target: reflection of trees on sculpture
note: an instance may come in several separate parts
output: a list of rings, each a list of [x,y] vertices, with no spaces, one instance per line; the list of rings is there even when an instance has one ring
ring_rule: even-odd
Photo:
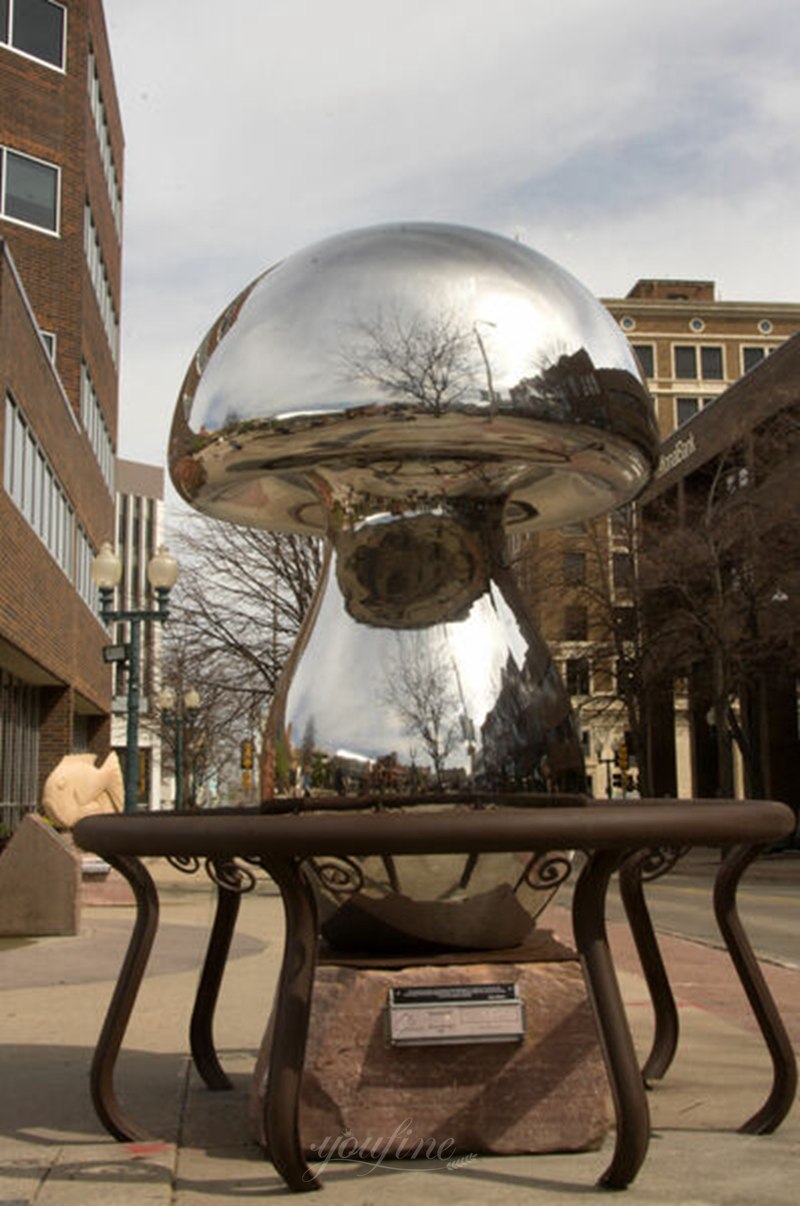
[[[453,688],[450,674],[444,654],[434,649],[421,633],[397,633],[397,654],[389,663],[386,670],[386,702],[395,707],[408,734],[419,736],[433,764],[438,788],[442,788],[445,763],[457,741],[458,729],[459,699]]]
[[[347,351],[346,367],[398,399],[415,399],[424,411],[439,416],[475,389],[477,362],[475,337],[472,331],[459,329],[452,317],[442,315],[434,321],[425,322],[394,313],[389,316],[379,315],[376,319],[358,321],[356,329],[361,337],[359,349]]]

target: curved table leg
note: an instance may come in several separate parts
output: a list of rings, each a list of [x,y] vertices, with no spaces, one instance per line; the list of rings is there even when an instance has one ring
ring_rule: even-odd
[[[620,868],[619,877],[620,894],[646,982],[654,1013],[654,1034],[650,1052],[642,1067],[642,1076],[645,1081],[662,1078],[672,1063],[677,1049],[679,1034],[678,1013],[648,909],[642,881],[642,870],[650,858],[650,851],[641,851],[626,858]]]
[[[136,921],[92,1061],[90,1080],[92,1101],[102,1124],[116,1138],[123,1141],[136,1141],[148,1138],[147,1133],[128,1120],[118,1102],[113,1083],[115,1065],[146,967],[158,925],[159,903],[155,885],[145,866],[135,857],[105,855],[106,861],[124,876],[134,892],[136,904]]]
[[[728,852],[717,874],[714,891],[714,906],[718,924],[739,977],[770,1053],[773,1065],[773,1083],[768,1098],[760,1109],[739,1128],[741,1132],[756,1134],[772,1133],[784,1119],[794,1101],[797,1085],[797,1067],[793,1049],[779,1013],[754,954],[737,912],[735,895],[742,874],[760,851],[759,847],[738,845]]]
[[[190,1045],[193,1060],[199,1074],[208,1088],[215,1091],[232,1089],[231,1082],[220,1065],[213,1039],[213,1021],[220,988],[240,907],[241,893],[225,885],[225,868],[216,880],[217,890],[217,907],[194,1004],[190,1025]]]
[[[283,957],[274,1010],[274,1025],[270,1049],[268,1074],[263,1109],[263,1129],[269,1156],[277,1171],[292,1191],[307,1191],[322,1188],[317,1175],[305,1162],[299,1132],[299,1105],[317,950],[317,913],[313,892],[301,867],[295,859],[270,855],[261,857],[261,864],[277,884],[281,892],[286,924]]]
[[[650,1126],[648,1105],[640,1071],[608,945],[605,921],[605,901],[610,878],[620,862],[620,855],[613,852],[599,852],[590,856],[576,884],[573,900],[573,929],[597,1023],[613,1099],[616,1119],[616,1141],[612,1160],[598,1183],[604,1188],[624,1189],[635,1177],[644,1160],[649,1142]]]

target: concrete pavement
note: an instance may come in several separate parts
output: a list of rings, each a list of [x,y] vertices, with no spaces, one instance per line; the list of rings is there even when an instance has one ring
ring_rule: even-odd
[[[104,907],[85,909],[79,936],[22,942],[0,940],[0,1206],[209,1206],[290,1196],[251,1140],[247,1106],[248,1082],[278,973],[282,936],[281,901],[267,885],[245,899],[217,1013],[216,1040],[222,1061],[235,1084],[232,1093],[210,1093],[201,1085],[187,1057],[188,1018],[214,900],[212,887],[201,876],[185,877],[158,861],[150,865],[160,885],[163,922],[118,1067],[116,1088],[127,1110],[154,1135],[153,1143],[121,1146],[103,1133],[89,1101],[88,1074],[92,1052],[130,932],[132,909]],[[794,1205],[800,1146],[800,1108],[796,1105],[776,1136],[750,1137],[733,1130],[762,1103],[770,1083],[769,1059],[755,1031],[724,953],[669,937],[664,950],[679,1001],[682,1035],[678,1058],[665,1081],[649,1095],[654,1131],[647,1160],[625,1199],[631,1206]],[[403,1165],[330,1164],[324,1173],[325,1201],[333,1206],[405,1203],[566,1203],[601,1193],[593,1185],[609,1159],[610,1139],[602,1151],[577,1155],[478,1158],[447,1169],[422,1160]],[[647,1050],[651,1016],[646,991],[623,927],[612,926],[621,983],[638,1046]],[[787,1017],[795,1046],[800,1046],[800,970],[769,967],[766,974]],[[564,938],[570,934],[566,909],[552,906],[548,920]]]

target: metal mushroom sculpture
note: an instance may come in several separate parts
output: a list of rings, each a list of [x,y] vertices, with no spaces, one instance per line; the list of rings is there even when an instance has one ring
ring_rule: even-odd
[[[605,309],[569,273],[520,243],[477,230],[428,222],[365,229],[330,238],[270,268],[239,294],[210,329],[186,375],[169,442],[172,478],[181,495],[202,512],[237,523],[325,537],[328,555],[321,583],[273,702],[264,743],[263,793],[267,799],[292,793],[304,758],[326,769],[331,794],[405,802],[397,823],[413,824],[414,808],[491,806],[491,798],[572,792],[584,790],[582,753],[564,686],[508,569],[506,535],[590,519],[633,499],[653,474],[658,440],[651,404],[629,345]],[[486,853],[478,858],[343,859],[315,867],[324,936],[333,946],[387,951],[509,948],[524,942],[551,882],[539,859]]]

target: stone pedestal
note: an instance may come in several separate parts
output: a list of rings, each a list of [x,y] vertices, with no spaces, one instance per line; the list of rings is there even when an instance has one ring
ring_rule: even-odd
[[[430,965],[394,970],[325,965],[317,969],[302,1094],[300,1128],[304,1148],[311,1159],[348,1131],[360,1147],[379,1148],[386,1156],[407,1154],[423,1139],[422,1153],[449,1140],[448,1151],[503,1154],[588,1150],[600,1147],[610,1123],[610,1100],[603,1062],[579,964],[561,961],[549,963],[502,963],[474,965]],[[526,1029],[523,1041],[399,1047],[388,1044],[385,1014],[389,988],[490,983],[515,983],[525,1004]],[[269,1037],[267,1031],[254,1084],[254,1117],[266,1083]]]
[[[80,920],[80,895],[81,875],[80,862],[67,840],[36,814],[27,814],[0,855],[0,936],[17,936],[73,935],[78,932]]]

